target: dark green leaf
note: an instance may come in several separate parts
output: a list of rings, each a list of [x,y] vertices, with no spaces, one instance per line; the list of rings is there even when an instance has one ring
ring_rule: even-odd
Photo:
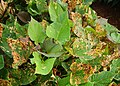
[[[46,52],[47,57],[57,57],[61,56],[64,52],[63,51],[63,47],[59,44],[55,44],[52,39],[46,39],[43,44],[43,47],[47,53]],[[42,54],[42,53],[41,52],[41,54]],[[44,54],[45,54],[45,53],[44,52]]]
[[[4,66],[4,60],[3,55],[0,55],[0,68],[1,70]]]
[[[23,70],[18,69],[20,70],[14,70],[14,69],[10,71],[11,76],[11,80],[12,84],[22,85],[26,85],[29,84],[34,81],[37,77],[33,72],[32,74],[32,69],[33,71],[32,67],[31,70],[26,68],[25,70],[21,69]]]
[[[58,86],[66,86],[71,83],[69,82],[70,78],[69,75],[68,77],[63,78],[58,81]]]
[[[94,0],[82,0],[82,3],[86,5],[91,5]]]

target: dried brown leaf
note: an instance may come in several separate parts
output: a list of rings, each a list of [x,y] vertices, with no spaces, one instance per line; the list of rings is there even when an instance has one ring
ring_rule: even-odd
[[[0,79],[0,86],[12,86],[8,80],[6,80]]]
[[[0,7],[0,15],[3,15],[8,5],[7,2],[2,1],[4,0],[1,0]]]

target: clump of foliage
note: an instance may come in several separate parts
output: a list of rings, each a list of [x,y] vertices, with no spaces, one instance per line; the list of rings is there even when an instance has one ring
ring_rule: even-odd
[[[120,37],[119,30],[113,26],[108,23],[106,19],[97,16],[94,10],[91,9],[90,6],[94,0],[49,0],[51,1],[43,0],[27,0],[23,1],[13,0],[7,0],[5,1],[1,0],[0,7],[1,5],[0,12],[0,46],[1,50],[0,61],[0,85],[5,86],[18,86],[22,85],[37,86],[111,86],[115,85],[116,86],[120,84],[120,42]]]

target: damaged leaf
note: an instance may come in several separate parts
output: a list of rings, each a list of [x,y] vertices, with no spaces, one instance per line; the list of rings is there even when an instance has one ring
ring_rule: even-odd
[[[54,63],[56,59],[57,58],[50,58],[44,61],[42,59],[41,55],[37,52],[33,52],[34,59],[33,57],[32,62],[36,64],[35,74],[36,73],[37,74],[48,75],[46,74],[50,73],[51,69],[52,70]]]

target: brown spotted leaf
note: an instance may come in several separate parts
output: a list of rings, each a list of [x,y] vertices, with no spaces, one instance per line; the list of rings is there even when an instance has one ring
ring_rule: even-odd
[[[21,65],[26,62],[27,62],[28,59],[33,50],[32,51],[33,45],[31,41],[30,41],[28,37],[24,38],[22,38],[14,40],[15,39],[9,38],[7,39],[9,46],[11,49],[13,58],[13,62],[12,67],[15,68],[19,68],[17,67]]]
[[[73,85],[77,85],[83,83],[88,82],[88,80],[89,76],[93,74],[94,72],[94,70],[91,65],[87,64],[84,64],[75,62],[71,64],[70,68],[72,72],[70,75],[70,83]]]

